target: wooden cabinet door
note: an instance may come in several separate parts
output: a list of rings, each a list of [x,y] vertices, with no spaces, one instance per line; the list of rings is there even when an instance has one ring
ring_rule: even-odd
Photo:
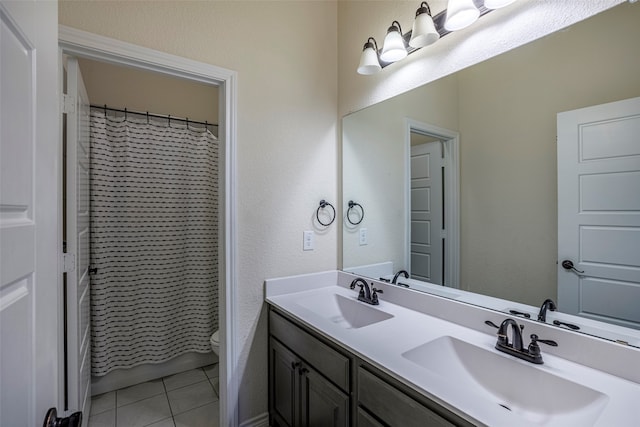
[[[269,350],[270,402],[271,423],[275,426],[288,427],[293,427],[299,425],[296,421],[299,390],[298,381],[298,369],[300,363],[296,356],[271,337]]]
[[[301,427],[347,427],[349,424],[349,397],[311,368],[304,366],[300,369],[301,405]]]

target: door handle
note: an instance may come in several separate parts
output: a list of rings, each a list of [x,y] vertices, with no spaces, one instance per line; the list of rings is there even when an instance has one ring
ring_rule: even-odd
[[[561,265],[565,270],[572,271],[578,274],[583,274],[584,272],[585,271],[577,270],[575,267],[572,261],[570,260],[563,260],[561,264]]]
[[[56,408],[50,408],[47,412],[44,420],[43,427],[80,427],[82,424],[82,412],[76,412],[72,414],[68,417],[62,418],[57,417],[57,412]]]

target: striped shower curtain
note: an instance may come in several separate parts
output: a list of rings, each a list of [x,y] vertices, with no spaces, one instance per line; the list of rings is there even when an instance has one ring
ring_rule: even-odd
[[[209,338],[218,325],[218,142],[210,132],[172,123],[170,127],[164,122],[109,117],[101,110],[91,109],[91,265],[95,270],[91,282],[92,375],[101,376],[115,369],[130,368],[141,364],[160,363],[187,352],[210,352]]]

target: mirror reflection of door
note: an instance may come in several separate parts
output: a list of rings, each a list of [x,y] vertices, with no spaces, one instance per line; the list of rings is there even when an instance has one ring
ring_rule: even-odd
[[[640,97],[589,107],[558,114],[558,307],[565,312],[634,328],[640,328]],[[562,265],[564,260],[572,262],[575,267],[564,269]]]
[[[412,130],[410,136],[410,177],[411,181],[410,202],[410,248],[409,271],[412,278],[438,284],[444,284],[444,212],[443,143],[438,139]]]

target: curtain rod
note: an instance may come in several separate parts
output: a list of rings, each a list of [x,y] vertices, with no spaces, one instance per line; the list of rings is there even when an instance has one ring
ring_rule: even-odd
[[[108,107],[105,105],[101,106],[95,105],[90,105],[91,108],[93,108],[105,111],[109,111],[125,113],[125,116],[130,113],[131,114],[139,115],[156,118],[167,119],[169,123],[173,120],[182,122],[202,125],[218,127],[218,124],[198,121],[190,120],[186,118],[173,117],[169,115],[163,115],[146,112],[133,111],[126,109],[119,109]]]

